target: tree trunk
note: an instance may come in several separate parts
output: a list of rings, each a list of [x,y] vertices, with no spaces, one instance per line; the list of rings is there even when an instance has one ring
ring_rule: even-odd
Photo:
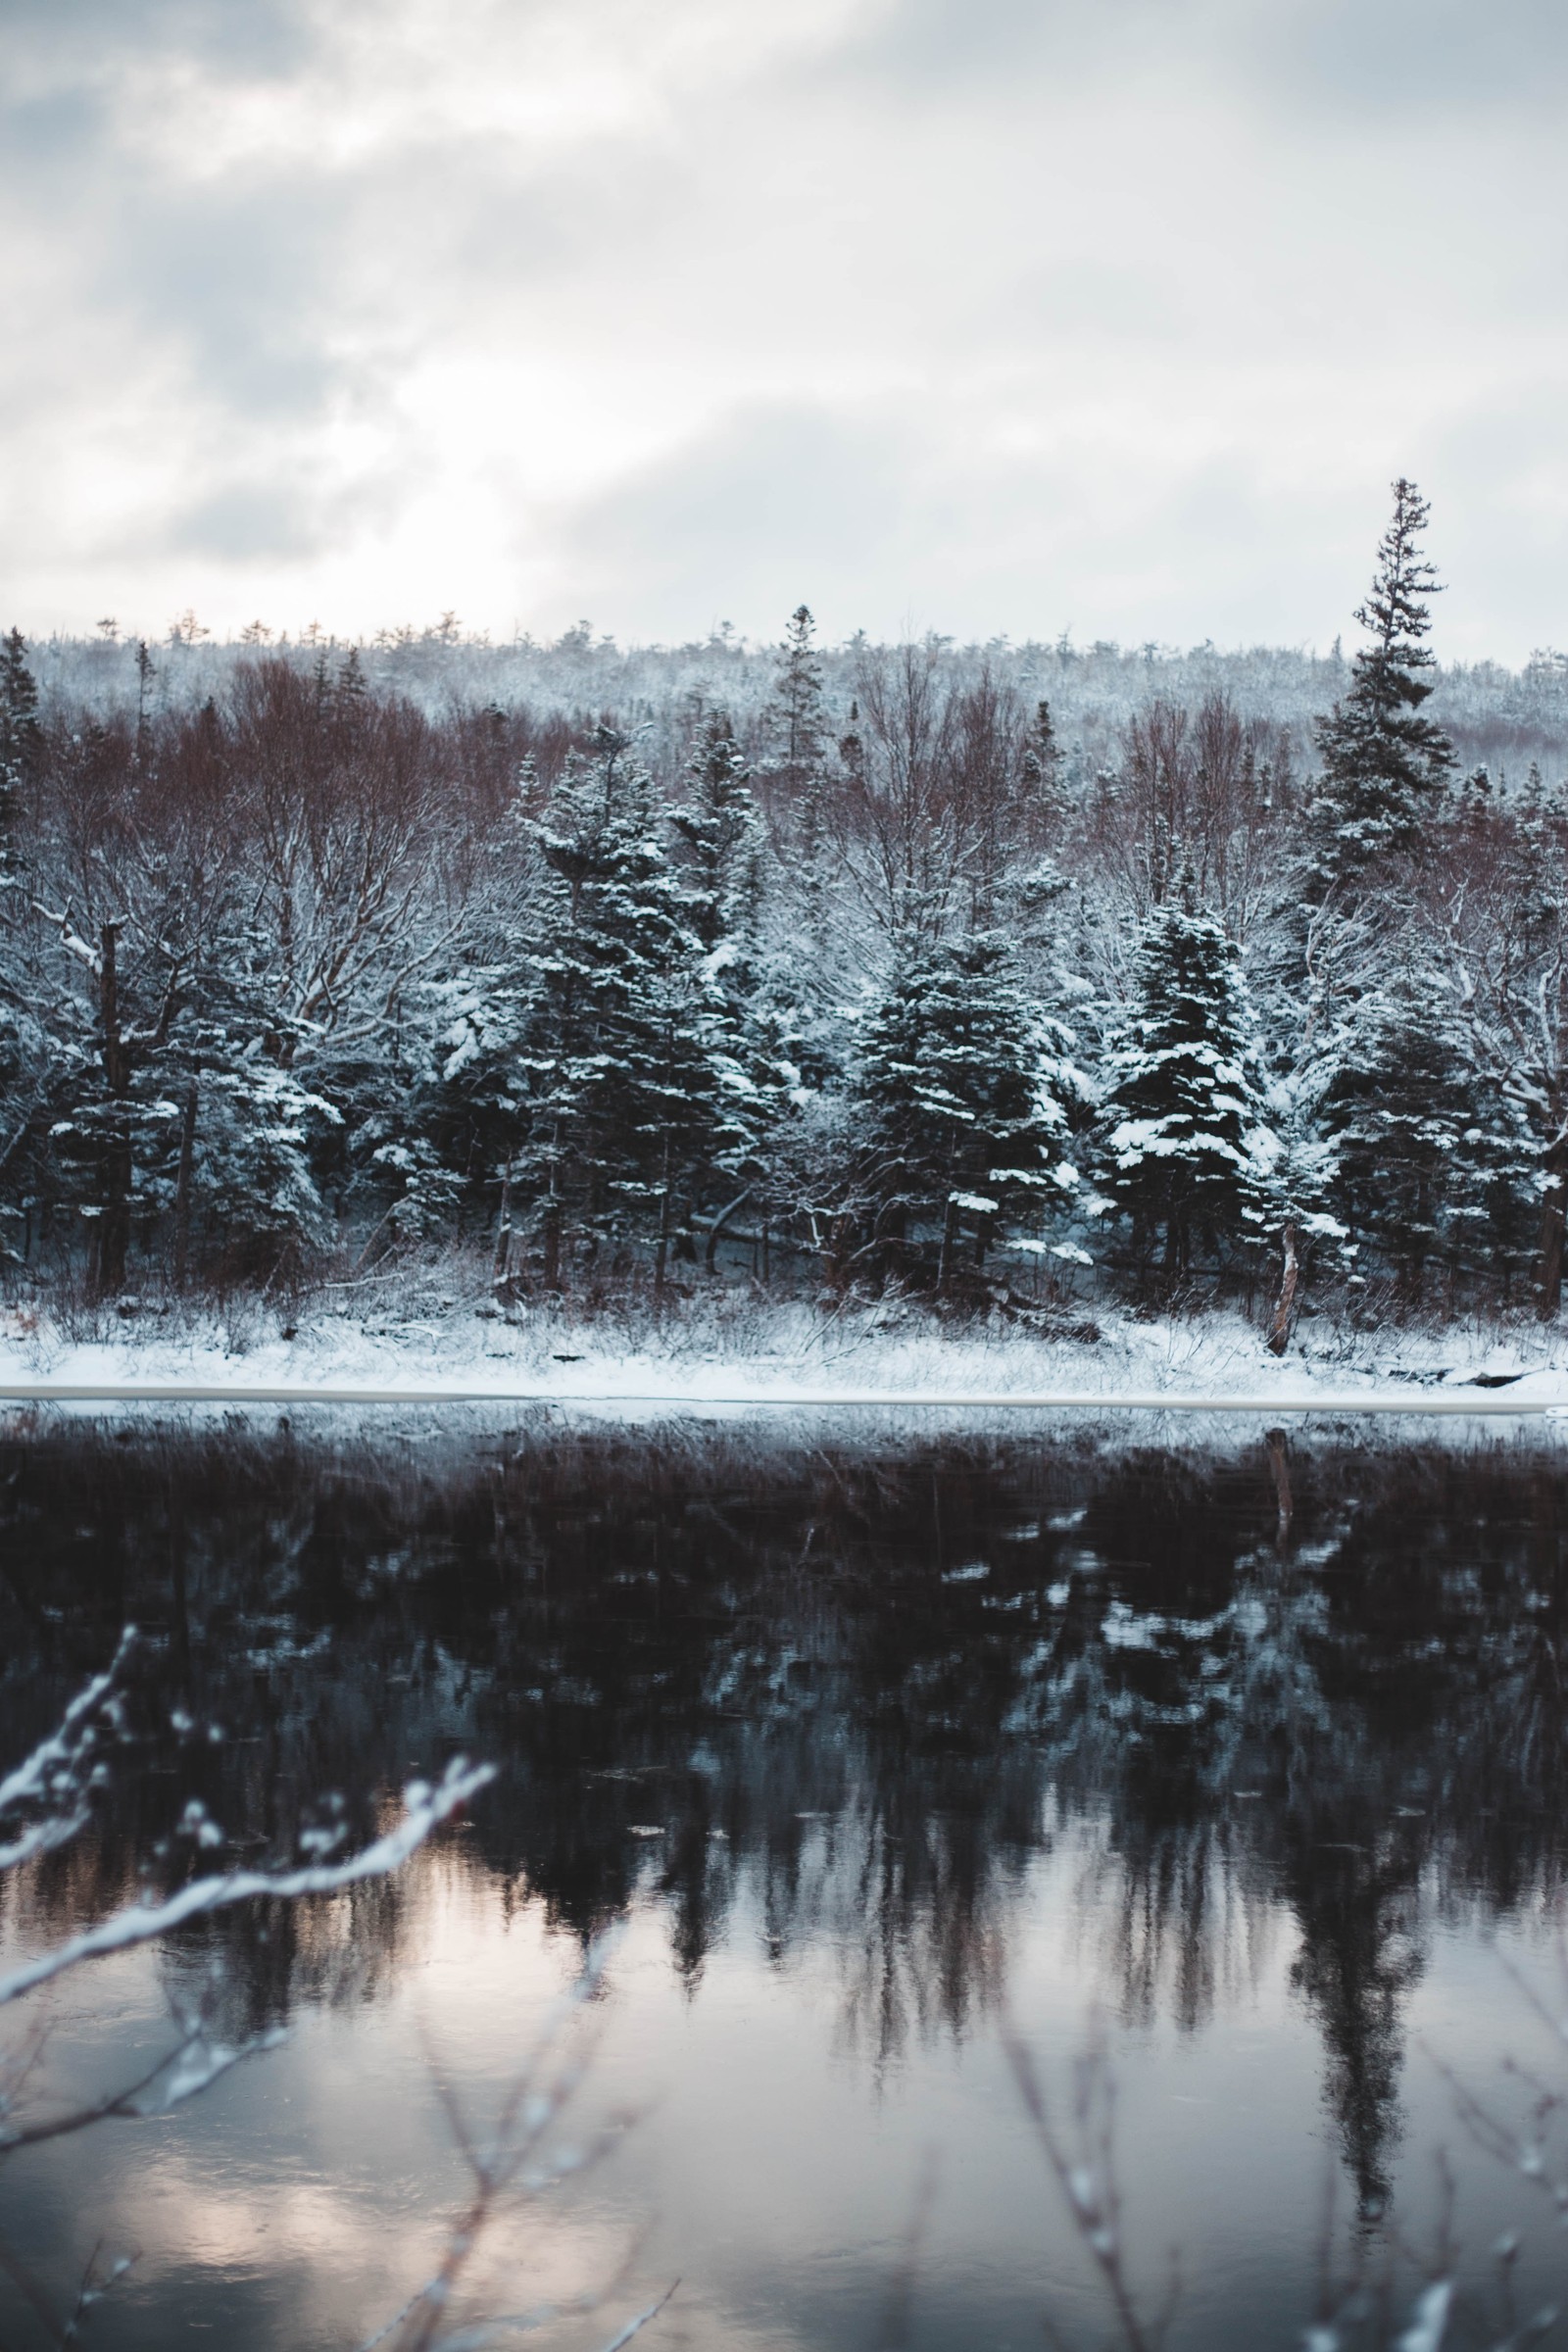
[[[725,1207],[715,1215],[710,1224],[705,1254],[705,1269],[710,1276],[716,1272],[716,1246],[722,1229],[752,1196],[752,1188],[748,1187]]]
[[[1287,1222],[1282,1235],[1283,1269],[1281,1285],[1272,1313],[1267,1343],[1271,1353],[1283,1357],[1288,1347],[1299,1275],[1298,1243],[1298,1228],[1294,1222]]]
[[[98,1298],[112,1297],[123,1289],[128,1247],[132,1166],[128,1097],[128,1062],[120,1023],[117,959],[119,924],[104,923],[100,936],[100,1009],[103,1030],[102,1060],[110,1102],[107,1138],[102,1166],[104,1200],[98,1224],[94,1288]]]
[[[945,1208],[944,1223],[937,1277],[937,1293],[940,1298],[946,1294],[957,1234],[957,1205],[950,1197]]]
[[[1546,1171],[1549,1181],[1543,1198],[1537,1279],[1537,1315],[1543,1323],[1555,1321],[1561,1304],[1564,1249],[1565,1209],[1568,1205],[1568,1139],[1558,1139],[1546,1156]]]
[[[1276,1428],[1265,1433],[1277,1504],[1276,1544],[1282,1553],[1288,1549],[1294,1509],[1293,1496],[1290,1478],[1287,1436],[1283,1429]]]
[[[669,1144],[666,1137],[662,1158],[661,1206],[656,1257],[655,1295],[657,1303],[662,1303],[664,1292],[670,1228]]]
[[[198,1083],[194,1075],[190,1080],[182,1114],[178,1168],[174,1208],[175,1235],[174,1276],[176,1288],[182,1292],[186,1285],[188,1267],[193,1163],[198,1105]]]
[[[560,1198],[561,1123],[558,1118],[553,1133],[549,1195],[545,1212],[543,1236],[543,1278],[547,1289],[558,1294],[562,1288],[563,1205]]]
[[[504,1172],[492,1274],[492,1288],[504,1289],[510,1280],[512,1240],[511,1200],[513,1161],[509,1152]]]

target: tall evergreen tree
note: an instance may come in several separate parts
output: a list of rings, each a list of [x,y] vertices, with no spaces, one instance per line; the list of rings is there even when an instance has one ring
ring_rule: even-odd
[[[857,1125],[866,1134],[858,1182],[870,1210],[872,1250],[885,1260],[894,1252],[933,1273],[938,1294],[949,1290],[965,1244],[977,1267],[1011,1223],[1038,1221],[1045,1201],[1076,1187],[1076,1172],[1061,1160],[1067,1121],[1046,1079],[1052,1040],[1026,1001],[1012,947],[1002,935],[985,931],[936,943],[912,934],[899,945],[893,979],[867,1029],[856,1080]]]
[[[772,697],[764,715],[770,746],[769,769],[779,777],[792,801],[799,799],[822,767],[827,741],[822,667],[814,646],[815,622],[809,610],[804,603],[791,615],[780,651],[779,666]]]
[[[575,760],[536,836],[552,880],[532,963],[538,992],[522,1054],[534,1110],[523,1174],[535,1193],[547,1281],[559,1282],[565,1239],[652,1238],[662,1285],[672,1239],[687,1246],[694,1191],[720,1153],[729,1118],[715,1060],[712,1006],[690,906],[659,837],[650,777],[628,760],[629,738],[602,725],[590,758]]]
[[[751,771],[742,755],[726,712],[710,712],[686,769],[687,799],[671,812],[671,823],[686,847],[688,862],[687,891],[692,925],[706,954],[727,949],[731,958],[745,955],[754,941],[761,880],[762,833],[751,789]]]
[[[1040,699],[1027,733],[1021,763],[1026,806],[1021,813],[1026,827],[1050,843],[1055,839],[1071,807],[1065,787],[1062,756],[1048,699]]]
[[[1321,1113],[1336,1166],[1335,1202],[1360,1250],[1394,1272],[1406,1298],[1418,1300],[1431,1262],[1452,1269],[1486,1263],[1514,1188],[1523,1191],[1527,1155],[1503,1103],[1490,1095],[1469,1060],[1456,1007],[1429,969],[1397,973],[1362,998],[1351,1015]]]
[[[820,949],[824,908],[824,862],[828,814],[828,773],[830,739],[823,686],[822,665],[815,647],[815,623],[809,609],[802,604],[791,616],[781,648],[773,693],[763,711],[763,733],[768,749],[760,783],[772,848],[786,863],[803,910],[807,930]]]
[[[1494,1131],[1524,1154],[1524,1164],[1512,1187],[1523,1222],[1534,1225],[1536,1308],[1543,1321],[1555,1320],[1561,1304],[1568,1207],[1568,794],[1547,795],[1534,765],[1523,794],[1508,800],[1479,791],[1472,776],[1453,823],[1463,882],[1449,900],[1452,918],[1442,944],[1453,1026],[1462,1028],[1465,1057],[1485,1102],[1499,1106]]]
[[[1349,692],[1315,728],[1323,771],[1317,806],[1315,866],[1321,887],[1355,880],[1382,853],[1410,847],[1418,838],[1423,812],[1431,807],[1456,763],[1446,732],[1421,712],[1433,689],[1429,599],[1441,590],[1434,569],[1421,555],[1419,543],[1430,510],[1412,483],[1402,477],[1394,484],[1395,514],[1378,549],[1378,567],[1368,599],[1354,616],[1372,640],[1355,655]]]
[[[725,1199],[713,1200],[707,1260],[711,1267],[722,1219],[735,1213],[760,1183],[768,1136],[782,1112],[794,1071],[785,1053],[777,1009],[760,988],[759,932],[765,835],[751,790],[750,775],[726,713],[710,713],[687,767],[687,801],[671,811],[671,824],[686,850],[686,898],[691,925],[704,955],[703,976],[707,991],[707,1049],[719,1090],[721,1113],[712,1130],[714,1160],[708,1177],[720,1184]]]
[[[42,742],[37,688],[25,659],[25,640],[15,626],[0,642],[0,891],[14,879],[20,859],[19,840],[24,790],[38,761]]]
[[[1102,1107],[1109,1191],[1132,1221],[1136,1244],[1145,1250],[1162,1229],[1166,1269],[1174,1275],[1188,1270],[1196,1238],[1221,1241],[1246,1232],[1245,1209],[1255,1204],[1258,1160],[1254,1138],[1265,1123],[1258,1082],[1250,1006],[1234,947],[1217,918],[1199,907],[1190,866],[1184,871],[1175,897],[1152,908],[1145,924],[1132,974],[1132,1000],[1108,1054],[1109,1085]]]

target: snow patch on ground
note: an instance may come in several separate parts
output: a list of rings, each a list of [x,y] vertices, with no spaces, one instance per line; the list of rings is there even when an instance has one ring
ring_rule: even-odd
[[[1568,1339],[1531,1323],[1365,1334],[1311,1330],[1284,1360],[1269,1355],[1258,1330],[1238,1313],[1152,1320],[1104,1315],[1099,1342],[1045,1337],[1007,1325],[946,1327],[928,1315],[899,1307],[826,1313],[805,1304],[717,1299],[616,1321],[553,1305],[487,1312],[466,1303],[417,1313],[318,1311],[293,1326],[255,1310],[241,1327],[147,1313],[104,1320],[92,1336],[69,1335],[46,1320],[0,1312],[0,1388],[48,1392],[91,1387],[152,1389],[184,1384],[225,1392],[268,1388],[418,1392],[433,1401],[475,1389],[505,1398],[657,1409],[673,1405],[988,1401],[1038,1396],[1112,1405],[1137,1397],[1176,1405],[1204,1397],[1284,1408],[1315,1402],[1529,1408],[1568,1402]]]

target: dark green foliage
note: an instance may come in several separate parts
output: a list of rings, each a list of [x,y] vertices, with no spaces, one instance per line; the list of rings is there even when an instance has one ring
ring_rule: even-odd
[[[1155,906],[1147,921],[1134,965],[1130,1006],[1111,1046],[1102,1114],[1107,1190],[1131,1220],[1140,1244],[1164,1231],[1166,1267],[1175,1274],[1188,1268],[1195,1239],[1229,1240],[1246,1233],[1245,1211],[1257,1205],[1259,1167],[1254,1138],[1263,1123],[1250,1011],[1233,944],[1216,918],[1195,906],[1189,872],[1181,899]]]
[[[869,1213],[872,1252],[886,1260],[892,1244],[906,1262],[933,1274],[939,1291],[949,1286],[959,1250],[966,1245],[976,1266],[1010,1227],[1039,1225],[1046,1202],[1076,1184],[1075,1173],[1060,1164],[1066,1118],[1045,1083],[1049,1037],[1029,1005],[1011,947],[997,933],[972,933],[933,944],[916,937],[902,941],[892,983],[866,1031],[856,1081],[857,1119],[866,1132],[858,1184]]]
[[[441,710],[412,644],[235,657],[180,637],[160,677],[136,643],[90,649],[89,693],[69,699],[70,646],[50,645],[43,709],[20,634],[0,643],[0,1211],[20,1262],[115,1287],[139,1265],[235,1271],[499,1231],[500,1281],[611,1269],[745,1246],[760,1276],[810,1266],[989,1296],[1033,1249],[1104,1259],[1091,1229],[1108,1204],[1132,1231],[1132,1276],[1217,1270],[1227,1291],[1275,1266],[1281,1345],[1302,1281],[1354,1268],[1415,1299],[1431,1267],[1554,1314],[1568,1231],[1568,803],[1540,778],[1509,782],[1499,741],[1469,727],[1466,786],[1449,792],[1446,739],[1422,714],[1431,679],[1421,500],[1401,482],[1349,688],[1320,732],[1325,771],[1305,841],[1291,781],[1295,720],[1211,691],[1192,710],[1155,691],[1153,662],[1095,717],[1064,649],[851,644],[820,655],[802,606],[776,664],[721,641],[682,654],[678,694],[648,696],[653,655],[600,692],[578,651],[514,648],[507,661],[569,663],[569,697]],[[1526,675],[1531,748],[1552,743],[1563,662],[1543,655]],[[1048,1009],[1079,1007],[1103,1048],[1091,1080],[1068,1071]],[[1087,1198],[1065,1163],[1096,1125],[1103,1200]],[[1266,1075],[1240,968],[1244,956],[1267,1028]],[[1069,795],[1048,682],[1075,739]],[[595,710],[610,701],[636,712],[634,738]]]
[[[1035,718],[1029,729],[1021,761],[1023,789],[1035,829],[1048,841],[1058,833],[1070,810],[1070,800],[1065,787],[1062,757],[1049,704],[1044,698],[1037,703]]]
[[[808,608],[802,604],[791,616],[781,650],[777,682],[764,718],[770,747],[769,765],[792,803],[798,802],[822,769],[827,742],[822,667],[814,646],[815,623]]]
[[[36,768],[42,746],[36,686],[25,660],[25,640],[15,626],[0,643],[0,892],[18,870],[22,798],[25,786]]]
[[[1372,640],[1355,656],[1350,691],[1315,730],[1323,768],[1316,817],[1315,867],[1321,887],[1352,881],[1389,851],[1410,849],[1456,761],[1446,733],[1420,712],[1432,691],[1429,598],[1440,590],[1433,567],[1420,556],[1419,541],[1430,512],[1412,483],[1402,478],[1394,484],[1395,514],[1378,549],[1378,568],[1368,600],[1355,615]]]
[[[705,955],[727,948],[729,961],[746,961],[754,950],[761,885],[762,835],[750,786],[751,772],[740,752],[728,716],[716,711],[707,720],[687,769],[687,801],[671,812],[671,823],[686,848],[689,919]]]
[[[1374,1262],[1395,1265],[1409,1298],[1419,1298],[1427,1268],[1433,1261],[1448,1269],[1486,1264],[1506,1237],[1506,1198],[1511,1180],[1522,1194],[1527,1184],[1527,1155],[1507,1109],[1470,1065],[1452,1004],[1432,972],[1402,973],[1362,1001],[1355,1009],[1321,1114],[1335,1165],[1334,1201],[1356,1246]]]
[[[574,761],[537,837],[549,876],[532,966],[536,993],[521,1054],[530,1094],[530,1128],[522,1173],[537,1204],[547,1280],[559,1280],[564,1244],[570,1235],[589,1245],[629,1236],[657,1237],[661,1274],[672,1233],[684,1238],[707,1172],[745,1138],[719,1068],[719,1024],[692,905],[662,845],[649,776],[628,758],[629,738],[605,725],[597,731],[592,757]]]

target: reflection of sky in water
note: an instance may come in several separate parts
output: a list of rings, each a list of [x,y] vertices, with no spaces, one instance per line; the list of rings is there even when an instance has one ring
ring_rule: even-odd
[[[1129,2243],[1152,2290],[1177,2244],[1187,2281],[1175,2344],[1221,2351],[1295,2340],[1311,2315],[1317,2231],[1331,2176],[1343,2220],[1392,2189],[1400,2232],[1419,2249],[1435,2225],[1437,2145],[1451,2151],[1468,2244],[1524,2224],[1534,2286],[1560,2289],[1568,2264],[1546,2210],[1466,2141],[1435,2057],[1492,2092],[1502,2055],[1550,2056],[1503,1956],[1551,1994],[1562,1814],[1555,1470],[1311,1459],[1298,1450],[1293,1533],[1266,1465],[1054,1458],[986,1467],[893,1464],[777,1493],[723,1462],[716,1495],[689,1461],[671,1493],[517,1454],[433,1524],[390,1485],[316,1488],[295,1461],[280,1495],[226,1465],[209,1502],[186,1464],[187,1569],[149,1702],[170,1733],[100,1840],[49,1866],[0,1919],[13,1947],[103,1904],[200,1757],[213,1815],[236,1833],[306,1790],[430,1766],[454,1740],[502,1759],[504,1780],[401,1886],[296,1916],[281,1942],[236,1926],[224,1949],[244,2027],[291,2012],[292,2036],[175,2117],[62,2140],[0,2171],[0,2225],[52,2279],[73,2277],[95,2240],[143,2248],[135,2283],[93,2321],[103,2343],[160,2352],[187,2328],[249,2348],[357,2344],[427,2272],[465,2182],[436,2080],[482,2121],[573,1971],[585,1924],[628,1912],[589,2032],[594,2064],[579,2122],[630,2107],[637,2121],[606,2167],[489,2238],[474,2286],[493,2308],[581,2291],[648,2230],[614,2313],[562,2334],[586,2350],[677,2273],[684,2282],[656,2338],[698,2348],[873,2345],[930,2152],[939,2174],[915,2292],[915,2347],[1036,2346],[1043,2308],[1078,2342],[1099,2341],[1103,2308],[1027,2131],[999,2036],[1010,2012],[1059,2099],[1097,2015],[1115,2061]],[[106,1963],[56,1989],[47,2058],[51,2086],[84,2096],[147,2063],[168,2034],[163,1990],[203,1965],[200,1941]],[[118,1551],[113,1607],[153,1626],[171,1606],[165,1519],[96,1464]],[[66,1457],[58,1546],[38,1538],[40,1572],[88,1626],[107,1548]],[[44,1643],[33,1675],[72,1680]]]
[[[587,2021],[595,2058],[577,2121],[630,2108],[637,2118],[614,2157],[578,2189],[495,2231],[474,2282],[500,2307],[577,2292],[612,2275],[633,2237],[649,2227],[625,2301],[682,2276],[670,2338],[699,2348],[871,2344],[901,2251],[926,2151],[936,2151],[939,2189],[920,2262],[917,2344],[1035,2343],[1040,2308],[1094,2336],[1100,2306],[1023,2124],[990,2015],[959,2038],[938,2025],[878,2061],[860,2017],[865,1955],[840,1922],[781,1966],[766,1959],[764,1909],[745,1887],[693,1993],[670,1962],[669,1923],[657,1895],[643,1896],[612,1962],[608,1994]],[[301,2014],[291,2039],[174,2119],[102,2130],[35,2157],[9,2223],[41,2261],[66,2224],[73,2244],[139,2245],[138,2284],[102,2323],[107,2340],[141,2348],[164,2342],[170,2305],[233,2345],[354,2343],[429,2271],[465,2181],[434,2085],[444,2080],[475,2120],[489,2112],[572,1969],[572,1943],[448,1850],[415,1865],[400,1966],[377,1998]],[[1177,2244],[1188,2279],[1177,2342],[1223,2346],[1286,2340],[1311,2302],[1313,2238],[1326,2174],[1319,2038],[1290,1980],[1298,1939],[1289,1918],[1233,1899],[1217,1935],[1215,2008],[1198,2032],[1177,2031],[1162,2000],[1152,2023],[1104,2022],[1117,2062],[1121,2167],[1130,2230],[1152,2282]],[[1026,1871],[1006,1905],[998,1982],[1058,2095],[1107,1984],[1124,1891],[1096,1828],[1080,1823]],[[1540,2054],[1496,1954],[1462,1926],[1441,1932],[1409,2011],[1410,2034],[1484,2082],[1505,2053]],[[56,2009],[57,2078],[80,2087],[163,2032],[158,1964],[145,1954],[109,1964]],[[1397,2176],[1403,2227],[1416,2237],[1434,2215],[1432,2149],[1445,2140],[1460,2162],[1468,2234],[1496,2233],[1520,2215],[1520,2196],[1497,2173],[1467,2160],[1445,2085],[1417,2049],[1405,2081],[1406,2151]],[[1542,1936],[1506,1937],[1538,1984],[1551,1983]]]

